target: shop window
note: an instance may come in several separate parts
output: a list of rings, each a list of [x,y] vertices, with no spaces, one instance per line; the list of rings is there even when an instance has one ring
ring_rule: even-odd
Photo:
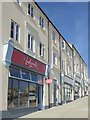
[[[12,38],[18,41],[19,39],[19,30],[20,26],[15,22],[12,20],[11,21],[11,25],[10,38]]]
[[[36,90],[37,92],[36,84],[30,83],[29,84],[29,106],[34,107],[32,106],[36,106]]]
[[[31,4],[28,4],[28,13],[33,19],[33,10],[34,10]]]
[[[25,71],[26,70],[21,70],[21,74],[23,79],[31,80],[30,79],[30,77],[29,72]]]
[[[10,67],[10,76],[14,77],[21,78],[20,73],[20,69],[19,69],[15,67]]]
[[[17,80],[9,79],[8,90],[8,108],[17,108],[18,106],[18,81]]]
[[[19,90],[20,100],[20,105],[21,109],[23,107],[28,107],[28,82],[20,81],[20,85],[18,86],[20,86]]]
[[[11,78],[8,82],[8,108],[12,108],[12,81]]]

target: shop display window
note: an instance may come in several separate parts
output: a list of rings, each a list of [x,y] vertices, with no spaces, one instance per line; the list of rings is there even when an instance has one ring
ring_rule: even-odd
[[[28,107],[28,82],[20,81],[19,84],[19,89],[20,103],[20,107]]]

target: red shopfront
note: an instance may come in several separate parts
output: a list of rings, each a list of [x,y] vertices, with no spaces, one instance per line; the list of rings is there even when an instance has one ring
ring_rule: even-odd
[[[9,68],[9,73],[8,90],[8,106],[9,110],[11,108],[18,108],[39,107],[37,108],[42,109],[43,105],[43,82],[45,74],[46,65],[43,63],[35,59],[20,51],[14,48],[11,60],[11,64]]]

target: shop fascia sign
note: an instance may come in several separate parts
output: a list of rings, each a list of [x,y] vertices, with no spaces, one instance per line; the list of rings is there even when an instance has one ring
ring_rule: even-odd
[[[28,68],[29,69],[34,70],[34,71],[42,74],[45,75],[45,73],[46,65],[43,63],[35,59],[30,56],[28,56],[28,55],[24,53],[19,50],[18,50],[15,48],[14,48],[12,56],[11,62],[17,65]]]
[[[3,45],[3,57],[2,61],[5,66],[8,67],[11,65],[11,60],[14,47],[13,46],[13,42],[14,41],[10,40],[8,42]]]

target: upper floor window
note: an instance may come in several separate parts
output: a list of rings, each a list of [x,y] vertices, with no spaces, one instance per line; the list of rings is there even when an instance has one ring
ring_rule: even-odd
[[[28,49],[31,49],[33,52],[34,48],[34,38],[29,32],[28,35]]]
[[[43,28],[44,28],[44,20],[40,15],[39,21],[39,25]]]
[[[19,39],[19,30],[20,26],[15,22],[11,20],[11,26],[10,37],[18,41]]]
[[[44,46],[41,42],[40,45],[40,56],[44,57]]]
[[[52,39],[55,43],[55,32],[53,30],[52,35]]]
[[[53,53],[53,64],[56,65],[57,65],[57,57],[55,53]]]
[[[67,74],[69,74],[69,68],[70,68],[68,64],[67,65]]]
[[[33,8],[31,4],[28,4],[28,13],[32,18],[33,16]]]
[[[65,62],[66,61],[62,60],[62,69],[65,70]]]
[[[65,41],[62,41],[61,46],[62,49],[65,49]]]

